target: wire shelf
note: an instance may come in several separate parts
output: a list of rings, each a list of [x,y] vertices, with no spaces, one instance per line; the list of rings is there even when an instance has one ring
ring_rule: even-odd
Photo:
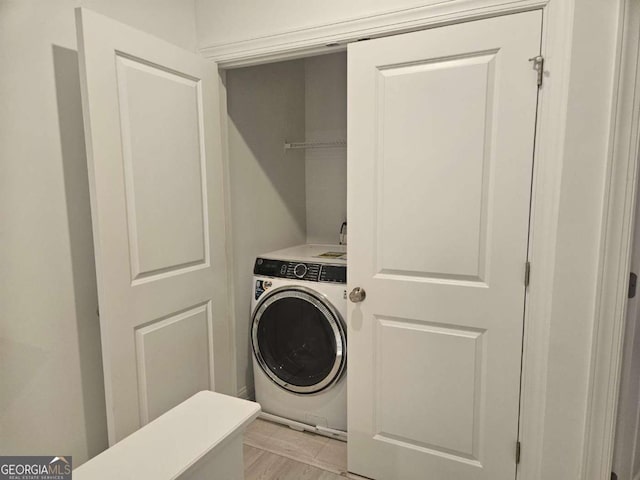
[[[337,141],[323,142],[284,142],[284,150],[295,149],[302,149],[325,148],[343,148],[347,146],[347,140],[335,140]]]

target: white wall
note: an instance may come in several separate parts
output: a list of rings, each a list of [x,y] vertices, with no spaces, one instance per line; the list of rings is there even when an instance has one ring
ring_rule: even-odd
[[[346,148],[306,149],[306,194],[307,216],[307,243],[339,243],[339,232],[342,222],[346,220],[347,190],[347,169]],[[305,125],[307,141],[329,141],[346,139],[347,107],[347,81],[346,52],[335,54],[312,57],[305,60]]]
[[[97,299],[75,33],[74,7],[85,6],[193,50],[196,43],[194,28],[194,6],[192,0],[0,0],[0,187],[0,454],[33,455],[71,454],[76,466],[107,447],[104,395],[98,321],[96,314]]]
[[[79,0],[80,6],[85,7],[168,41],[178,46],[191,51],[195,51],[197,45],[195,0]],[[35,0],[35,4],[51,0]]]
[[[425,5],[442,3],[453,0],[337,0],[311,1],[287,0],[271,0],[267,2],[256,2],[252,0],[197,0],[197,22],[199,47],[203,47],[263,36],[319,25],[337,22],[365,15],[373,15],[395,10]]]
[[[233,261],[236,328],[238,383],[240,394],[252,395],[253,383],[249,330],[251,315],[252,275],[255,258],[258,254],[306,242],[305,173],[304,151],[300,150],[284,150],[284,142],[303,138],[305,133],[305,85],[304,60],[294,61],[228,71],[226,80],[227,92],[229,168]]]

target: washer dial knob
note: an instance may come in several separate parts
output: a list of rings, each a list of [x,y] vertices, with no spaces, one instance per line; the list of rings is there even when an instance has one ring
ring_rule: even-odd
[[[294,274],[296,277],[301,279],[306,275],[307,271],[307,266],[304,264],[300,263],[295,266],[294,270]]]

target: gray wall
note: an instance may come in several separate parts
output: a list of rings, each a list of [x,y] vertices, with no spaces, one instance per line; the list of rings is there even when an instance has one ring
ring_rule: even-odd
[[[319,25],[332,24],[363,16],[372,16],[392,10],[408,9],[424,5],[441,4],[455,0],[330,0],[317,1],[279,0],[265,2],[257,2],[253,0],[197,0],[197,12],[198,40],[201,47],[260,37]]]
[[[196,49],[194,3],[190,0],[1,0],[0,5],[0,171],[0,454],[71,454],[76,466],[107,447],[104,395],[98,318],[96,314],[97,298],[75,32],[74,7],[84,6],[164,38],[190,50]]]
[[[306,192],[307,214],[307,243],[338,243],[340,226],[346,219],[347,195],[347,148],[322,148],[306,150]],[[347,75],[346,52],[312,57],[305,60],[305,125],[307,141],[331,141],[347,138]]]
[[[304,243],[306,238],[305,179],[304,151],[300,150],[283,151],[284,140],[299,141],[305,135],[305,116],[304,111],[305,93],[304,82],[305,78],[304,61],[300,60],[227,71],[227,89],[229,173],[232,245],[236,328],[238,383],[241,395],[251,395],[253,382],[249,333],[253,262],[258,254],[273,250]]]

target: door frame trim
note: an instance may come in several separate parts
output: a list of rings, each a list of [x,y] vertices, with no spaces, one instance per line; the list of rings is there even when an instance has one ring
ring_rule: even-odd
[[[237,329],[236,320],[236,295],[234,287],[235,283],[234,260],[234,248],[231,215],[231,188],[229,166],[228,126],[227,105],[226,75],[224,70],[219,70],[219,79],[218,84],[220,100],[219,105],[221,143],[220,141],[222,164],[225,225],[225,260],[227,267],[228,299],[228,326],[232,374],[230,381],[231,394],[235,392],[238,397],[249,399],[254,398],[253,392],[247,392],[247,387],[243,385],[244,391],[239,390],[238,379],[238,366],[236,346]]]
[[[216,62],[220,68],[235,68],[336,52],[345,50],[348,43],[359,40],[391,35],[483,18],[526,11],[543,8],[559,0],[456,0],[356,17],[348,20],[302,28],[264,36],[203,46],[199,50],[204,57]]]
[[[635,210],[638,179],[638,162],[640,134],[640,3],[630,0],[622,0],[619,23],[622,27],[619,33],[614,84],[614,97],[605,189],[605,200],[602,223],[602,238],[595,321],[593,335],[588,406],[585,430],[585,443],[582,468],[583,478],[609,478],[611,472],[621,371],[629,278],[636,214]]]
[[[548,372],[556,366],[549,357],[554,276],[565,140],[565,128],[569,96],[569,84],[575,0],[457,0],[355,18],[348,20],[243,40],[206,46],[200,49],[201,54],[218,64],[224,77],[227,69],[343,51],[349,42],[525,11],[541,9],[543,14],[542,52],[546,59],[544,84],[540,91],[534,163],[529,258],[533,265],[526,301],[519,440],[527,449],[516,472],[519,480],[536,480],[542,477],[544,453],[554,449],[545,438],[543,421],[547,404],[552,398],[547,395]],[[614,94],[608,163],[599,255],[598,296],[594,323],[588,402],[581,462],[583,478],[608,480],[612,455],[621,358],[627,278],[636,191],[637,159],[640,122],[640,36],[625,28],[618,41],[618,61],[615,71],[617,88]],[[617,0],[621,7],[621,20],[631,24],[640,17],[640,5],[630,0]],[[222,111],[222,136],[227,134],[226,112]],[[632,98],[632,109],[627,105]]]

